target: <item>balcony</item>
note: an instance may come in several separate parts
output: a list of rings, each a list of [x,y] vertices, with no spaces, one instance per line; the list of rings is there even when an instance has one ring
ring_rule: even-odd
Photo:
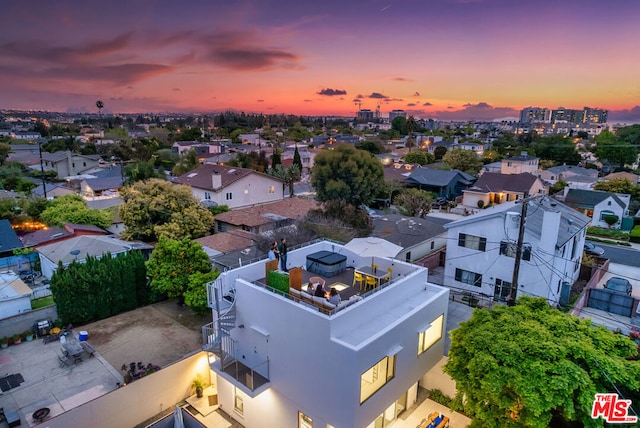
[[[266,389],[269,383],[269,361],[265,360],[251,364],[246,361],[243,363],[236,357],[237,349],[235,341],[227,334],[217,329],[215,321],[202,327],[203,345],[203,349],[216,355],[216,360],[210,363],[211,369],[245,391],[249,396],[254,397]]]

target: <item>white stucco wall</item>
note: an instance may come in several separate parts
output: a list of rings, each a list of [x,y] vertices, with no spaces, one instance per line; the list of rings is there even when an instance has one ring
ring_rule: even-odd
[[[255,174],[251,174],[230,184],[217,192],[192,187],[192,193],[199,201],[205,201],[205,191],[211,195],[211,201],[215,202],[219,205],[227,205],[232,209],[282,200],[284,199],[284,192],[282,182],[265,176]],[[228,192],[232,195],[232,199],[227,199]],[[269,192],[273,185],[273,193]]]

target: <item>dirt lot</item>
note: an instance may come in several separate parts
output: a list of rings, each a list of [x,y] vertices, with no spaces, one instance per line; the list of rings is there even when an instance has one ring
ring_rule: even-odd
[[[89,334],[89,342],[98,352],[105,359],[118,371],[124,363],[137,362],[150,363],[163,367],[178,360],[184,356],[200,349],[202,345],[201,332],[201,327],[211,321],[211,316],[195,316],[188,307],[178,305],[174,299],[152,305],[89,324],[75,327],[76,332],[86,330]]]

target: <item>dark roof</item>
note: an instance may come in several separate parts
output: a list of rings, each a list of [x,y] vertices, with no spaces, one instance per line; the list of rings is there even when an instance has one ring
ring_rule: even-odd
[[[379,218],[375,218],[373,221],[374,228],[373,235],[386,240],[402,247],[407,248],[433,238],[447,232],[441,223],[430,218],[409,217],[393,214],[391,215],[385,215]]]
[[[626,204],[614,193],[602,191],[579,189],[569,189],[564,201],[567,205],[578,208],[592,209],[596,205],[611,196],[613,199],[620,207],[625,208]]]
[[[13,229],[9,220],[4,219],[0,221],[0,253],[11,251],[15,249],[23,248],[23,245]]]
[[[573,165],[562,165],[553,167],[546,170],[556,174],[564,174],[568,172],[573,174],[595,178],[599,177],[598,176],[598,171],[594,169],[588,169]]]
[[[222,188],[236,181],[251,174],[257,174],[276,181],[282,181],[277,178],[249,169],[211,164],[205,164],[187,173],[175,178],[173,182],[177,184],[185,184],[196,188],[208,190],[220,190],[218,189],[213,189],[212,176],[214,172],[220,173],[221,177]]]
[[[490,172],[484,172],[473,186],[467,190],[485,193],[507,191],[523,193],[529,191],[538,178],[529,173],[513,174],[505,174]]]
[[[40,230],[26,234],[22,237],[22,241],[25,247],[31,247],[39,245],[64,238],[73,236],[73,233],[65,229],[57,227],[51,227],[49,228]]]
[[[96,178],[118,177],[122,177],[122,170],[121,165],[110,165],[89,173]]]
[[[439,170],[424,168],[418,168],[411,173],[407,180],[415,183],[433,186],[447,186],[453,181],[459,181],[466,185],[471,184],[475,178],[459,170]]]
[[[123,181],[122,177],[118,176],[113,177],[97,178],[87,179],[83,180],[89,188],[90,187],[93,191],[99,191],[111,189],[118,189],[123,186]]]

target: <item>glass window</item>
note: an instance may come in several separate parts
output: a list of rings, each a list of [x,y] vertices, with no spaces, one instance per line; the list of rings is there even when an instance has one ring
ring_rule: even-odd
[[[230,192],[226,193],[226,200],[232,200],[232,194],[233,193]]]
[[[486,251],[486,238],[467,234],[459,233],[458,244],[459,246],[481,251]]]
[[[313,422],[311,418],[303,413],[299,411],[298,414],[298,428],[312,428],[313,426]]]
[[[237,388],[234,388],[234,410],[240,414],[242,415],[244,411],[243,396],[239,393]]]
[[[512,242],[505,241],[501,241],[500,246],[500,254],[508,257],[515,258],[516,254],[517,244]],[[522,260],[530,261],[531,255],[531,246],[526,243],[523,247],[521,256]]]
[[[442,338],[442,332],[444,315],[442,314],[433,321],[431,322],[429,327],[424,331],[419,333],[418,344],[418,356],[424,352],[430,348],[435,343]]]
[[[211,200],[211,193],[209,192],[205,192],[204,197],[205,195],[205,200]]]
[[[270,186],[269,189],[269,193],[275,193],[275,186]]]
[[[464,270],[462,269],[456,268],[455,275],[455,280],[463,283],[479,287],[481,287],[482,283],[482,275],[469,271]]]
[[[394,377],[395,367],[395,355],[391,356],[386,356],[361,375],[361,387],[360,402],[361,404]]]

